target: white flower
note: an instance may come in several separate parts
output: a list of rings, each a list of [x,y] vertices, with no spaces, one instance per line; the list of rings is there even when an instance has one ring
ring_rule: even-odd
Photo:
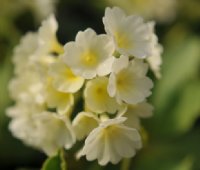
[[[146,102],[141,102],[143,103],[139,103],[134,105],[128,105],[127,111],[124,113],[122,115],[127,118],[127,119],[124,124],[129,127],[133,128],[140,129],[140,118],[147,118],[152,116],[153,108],[151,104],[150,106],[150,104]]]
[[[54,15],[50,15],[47,19],[43,21],[41,26],[38,31],[40,47],[39,51],[50,52],[55,52],[62,53],[63,51],[63,50],[62,46],[58,43],[57,39],[56,34],[58,28],[58,24]]]
[[[31,103],[32,102],[40,104],[43,104],[45,99],[44,100],[44,95],[43,91],[44,86],[38,74],[30,69],[25,72],[21,73],[21,75],[14,78],[10,81],[9,86],[9,91],[10,95],[14,100],[21,101],[27,103],[27,102]]]
[[[75,143],[75,136],[73,132],[72,126],[67,118],[63,118],[58,116],[54,113],[47,112],[43,112],[43,113],[30,116],[25,116],[19,117],[12,119],[11,124],[10,122],[9,128],[15,137],[19,138],[27,144],[42,150],[48,155],[53,155],[57,153],[58,149],[64,147],[68,149]]]
[[[86,137],[92,130],[98,126],[99,122],[98,118],[97,117],[97,116],[92,113],[88,112],[80,112],[74,119],[72,123],[73,128],[75,133],[78,140],[80,140]]]
[[[105,165],[109,162],[113,162],[111,163],[116,164],[123,158],[129,158],[135,155],[137,149],[141,148],[142,144],[141,142],[141,138],[137,130],[126,126],[122,123],[126,120],[126,118],[120,117],[121,118],[110,119],[103,122],[89,134],[85,141],[85,144],[83,148],[79,154],[80,156],[86,155],[87,160],[91,161],[92,160],[98,159],[98,163],[101,165]]]
[[[10,107],[6,109],[6,115],[12,118],[23,117],[25,117],[36,114],[43,112],[46,109],[45,105],[40,105],[36,103],[35,103],[32,101],[21,102],[17,101],[15,105]]]
[[[63,48],[58,42],[56,38],[56,31],[58,26],[54,16],[52,14],[47,20],[43,21],[42,25],[39,29],[39,33],[29,33],[23,37],[23,38],[20,43],[15,49],[15,51],[13,61],[15,65],[15,73],[18,75],[24,74],[24,72],[30,71],[34,72],[38,72],[41,76],[39,77],[46,76],[49,64],[53,63],[55,59],[55,57],[50,53],[53,52],[61,53],[63,52]]]
[[[114,47],[112,42],[109,36],[102,34],[103,35],[98,35],[91,29],[86,29],[86,30],[82,32],[83,31],[78,32],[75,42],[71,42],[67,43],[64,47],[65,52],[63,56],[64,61],[72,70],[75,74],[81,76],[86,79],[90,79],[95,77],[96,75],[103,76],[109,74],[111,70],[111,67],[113,59],[112,55],[114,51]]]
[[[13,61],[15,65],[15,73],[18,75],[22,74],[28,70],[36,71],[43,74],[44,72],[48,70],[48,67],[50,63],[54,62],[55,58],[51,53],[54,52],[61,53],[63,52],[63,48],[59,43],[57,40],[56,35],[57,28],[58,26],[54,16],[52,14],[47,20],[43,21],[42,25],[39,29],[38,33],[29,33],[25,35],[22,39],[20,43],[15,49],[15,51]]]
[[[32,63],[30,59],[31,55],[33,55],[37,49],[38,47],[38,35],[35,33],[27,33],[25,36],[24,35],[20,41],[19,45],[16,46],[14,50],[14,55],[12,60],[15,66],[14,70],[17,75],[23,74],[26,70],[31,68]]]
[[[160,67],[162,63],[161,52],[162,54],[163,50],[162,46],[158,43],[158,39],[156,35],[154,33],[154,29],[155,23],[153,22],[148,22],[149,31],[151,35],[152,47],[152,54],[148,57],[146,59],[149,64],[151,69],[154,73],[157,78],[161,78]]]
[[[161,52],[163,48],[161,48],[163,47],[159,45],[155,48],[154,52],[155,53],[151,56],[147,58],[147,62],[149,63],[150,67],[154,74],[157,78],[161,78],[162,74],[161,76],[160,69],[160,67],[162,63],[162,59],[160,55]]]
[[[57,40],[56,36],[56,32],[58,27],[57,22],[54,16],[52,14],[48,19],[43,21],[41,27],[39,28],[38,35],[38,47],[35,51],[29,58],[33,66],[34,72],[38,72],[38,73],[43,80],[45,81],[48,74],[49,65],[55,62],[56,59],[53,53],[57,53],[60,54],[63,52],[63,48],[59,43]]]
[[[84,80],[83,78],[75,75],[74,74],[71,70],[66,64],[59,60],[60,61],[58,61],[54,63],[50,66],[49,73],[53,79],[52,81],[53,85],[58,91],[63,92],[72,93],[76,92],[83,86]]]
[[[61,114],[67,114],[71,113],[72,109],[72,107],[74,104],[74,96],[70,93],[64,93],[57,90],[52,86],[52,81],[50,78],[47,82],[45,90],[45,94],[47,106],[50,108],[56,108],[58,113]]]
[[[128,57],[124,56],[121,56],[120,58],[116,60],[113,64],[113,74],[112,72],[109,78],[108,91],[108,92],[111,97],[115,96],[118,102],[120,103],[123,101],[127,103],[128,104],[135,104],[144,101],[146,97],[148,97],[151,93],[150,89],[154,86],[153,85],[152,80],[145,76],[148,68],[147,64],[143,63],[143,61],[138,59],[132,60],[129,64],[128,61]]]
[[[84,95],[85,100],[86,104],[86,108],[96,113],[102,113],[106,112],[110,113],[114,113],[118,110],[120,106],[119,105],[116,101],[115,98],[111,98],[108,93],[107,91],[108,79],[107,77],[98,77],[98,78],[88,81],[85,88]]]
[[[48,71],[49,67],[50,64],[55,62],[55,57],[53,53],[55,53],[59,54],[63,53],[63,49],[62,45],[58,42],[56,35],[56,32],[58,28],[58,25],[54,15],[50,15],[47,19],[43,21],[38,31],[38,48],[35,53],[31,56],[30,60],[35,64],[36,71],[38,71],[40,75],[44,76],[43,77],[47,76]]]
[[[110,34],[115,44],[116,50],[121,54],[134,56],[138,58],[144,58],[148,56],[151,52],[151,44],[150,37],[148,29],[147,24],[145,24],[142,18],[138,16],[135,15],[127,16],[125,14],[121,9],[117,7],[111,8],[107,7],[105,11],[105,15],[103,19],[103,21],[105,28],[105,30],[109,36]]]
[[[43,81],[44,84],[44,80],[45,82],[48,76],[49,76],[48,73],[50,65],[54,63],[56,60],[56,58],[54,56],[45,54],[40,54],[33,56],[33,58],[35,70],[33,71],[37,72],[40,77],[41,81]]]

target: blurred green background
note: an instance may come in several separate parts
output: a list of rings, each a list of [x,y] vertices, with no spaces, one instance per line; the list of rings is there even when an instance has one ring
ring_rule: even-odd
[[[11,60],[13,48],[19,43],[20,37],[29,31],[36,31],[40,24],[41,20],[48,16],[48,13],[54,10],[59,24],[58,37],[59,41],[63,44],[70,40],[73,40],[76,34],[79,30],[83,30],[89,27],[93,28],[98,33],[104,33],[102,19],[106,5],[107,6],[119,5],[125,9],[128,3],[129,8],[127,12],[132,13],[136,11],[148,19],[154,19],[158,22],[156,26],[156,32],[159,38],[159,42],[164,46],[162,72],[162,78],[158,80],[150,73],[149,74],[155,82],[155,86],[150,101],[155,108],[153,117],[144,121],[143,122],[147,137],[148,138],[144,147],[131,161],[129,169],[134,170],[200,170],[200,70],[200,0],[180,0],[166,9],[167,5],[164,0],[125,0],[121,4],[118,0],[114,1],[104,0],[60,0],[54,1],[46,0],[43,7],[38,0],[0,0],[0,170],[27,169],[39,169],[46,158],[46,156],[40,152],[26,146],[20,141],[12,137],[8,129],[8,124],[9,120],[5,115],[5,109],[14,103],[9,98],[7,89],[9,80],[12,76],[13,72],[13,67]],[[122,165],[109,165],[105,167],[98,166],[96,162],[86,162],[84,158],[77,163],[71,153],[66,154],[69,170],[118,170]],[[158,9],[165,13],[165,18],[160,17],[159,11],[155,13],[150,12]],[[145,16],[142,10],[151,9]],[[43,11],[46,7],[49,10]],[[129,4],[133,3],[133,8]],[[135,2],[139,6],[134,6]],[[166,19],[170,15],[170,18]]]

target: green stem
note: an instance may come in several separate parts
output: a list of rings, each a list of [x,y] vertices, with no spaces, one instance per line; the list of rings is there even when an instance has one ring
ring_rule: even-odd
[[[124,158],[121,164],[121,170],[129,170],[131,162],[131,159],[130,158],[126,158],[125,160]]]
[[[67,170],[68,169],[67,164],[67,162],[65,156],[65,150],[62,148],[60,151],[61,167],[62,170]]]

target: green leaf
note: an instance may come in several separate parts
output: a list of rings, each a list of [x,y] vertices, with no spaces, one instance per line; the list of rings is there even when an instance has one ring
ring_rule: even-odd
[[[60,150],[56,156],[50,157],[45,161],[43,165],[42,170],[67,170],[67,165],[64,155],[64,151],[62,150]]]
[[[192,157],[189,156],[187,157],[181,161],[178,165],[173,168],[172,170],[192,170],[193,163],[194,161]]]
[[[0,63],[0,136],[2,132],[2,131],[6,129],[3,129],[7,119],[5,115],[5,110],[11,102],[11,99],[9,98],[8,89],[9,80],[12,74],[12,66],[9,58],[7,57],[3,63]]]
[[[198,68],[200,60],[199,55],[200,57],[200,50],[199,48],[200,44],[200,40],[194,37],[188,37],[183,41],[175,46],[169,46],[165,47],[165,50],[163,58],[162,74],[162,78],[156,85],[154,93],[153,100],[156,110],[159,111],[159,114],[164,114],[163,110],[167,110],[169,107],[176,93],[180,91],[180,88],[194,77],[198,75]]]
[[[172,114],[172,116],[174,127],[173,131],[184,132],[185,132],[190,129],[193,125],[195,121],[200,115],[200,89],[199,91],[200,85],[200,79],[199,81],[193,82],[192,82],[185,88],[180,97],[180,101],[177,104],[177,106]]]
[[[145,170],[149,169],[150,170],[199,170],[200,164],[200,154],[199,150],[200,132],[200,127],[196,127],[194,130],[181,136],[174,138],[168,138],[164,139],[162,138],[151,140],[149,144],[141,150],[135,158],[134,163],[134,168],[131,169]]]
[[[171,135],[175,135],[179,132],[180,134],[187,131],[192,125],[195,120],[198,116],[198,109],[199,93],[194,90],[199,91],[197,85],[192,84],[199,81],[200,49],[199,50],[200,39],[192,36],[186,38],[181,42],[175,46],[170,46],[168,45],[165,49],[164,59],[163,64],[162,79],[157,82],[155,86],[153,94],[152,103],[155,108],[155,113],[153,117],[147,123],[148,127],[152,132],[156,136],[162,137],[166,137]],[[196,105],[193,108],[193,103]]]

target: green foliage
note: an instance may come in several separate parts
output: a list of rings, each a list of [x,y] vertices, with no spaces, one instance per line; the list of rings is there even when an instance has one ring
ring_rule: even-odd
[[[200,55],[200,48],[199,50],[200,41],[199,39],[192,37],[188,37],[183,41],[175,46],[171,46],[165,47],[165,51],[163,57],[162,78],[156,85],[154,93],[154,103],[157,111],[161,112],[162,111],[166,109],[171,103],[170,104],[171,99],[173,99],[176,94],[177,90],[179,91],[181,87],[195,76],[198,72],[198,67],[200,59],[199,57]],[[164,114],[163,112],[159,114]]]
[[[200,155],[199,148],[199,142],[200,138],[199,134],[200,132],[200,128],[195,129],[191,132],[181,136],[182,137],[170,138],[168,137],[164,139],[152,139],[147,147],[142,150],[139,154],[139,156],[135,159],[133,168],[130,168],[130,170],[134,169],[144,170],[148,169],[157,170],[199,170],[200,164],[199,159]],[[180,168],[185,167],[182,169]]]
[[[177,103],[177,107],[173,110],[172,115],[173,124],[175,125],[173,130],[179,132],[179,133],[188,131],[193,125],[195,121],[200,115],[200,89],[199,91],[200,85],[200,80],[198,81],[190,82],[183,90],[181,94],[180,95],[180,99]]]
[[[8,58],[1,64],[0,65],[0,131],[3,129],[1,128],[4,124],[5,116],[5,110],[8,105],[9,105],[10,101],[10,99],[8,93],[8,88],[7,90],[9,80],[11,75],[11,69],[12,71],[11,64],[9,58]]]
[[[173,170],[192,170],[193,158],[189,157],[187,157],[181,161],[180,164],[179,164],[172,169]]]
[[[45,161],[43,165],[42,170],[67,170],[67,165],[64,155],[64,151],[62,150],[60,150],[57,155],[50,157]]]
[[[185,34],[181,35],[177,41],[173,36],[167,39],[167,45],[166,45],[163,59],[162,78],[155,85],[152,101],[155,108],[155,113],[151,120],[146,121],[148,131],[150,134],[149,144],[143,148],[139,155],[134,162],[133,170],[135,168],[141,170],[151,169],[156,170],[199,170],[200,164],[199,160],[200,154],[198,149],[199,147],[200,135],[200,128],[193,125],[200,116],[200,89],[199,91],[200,83],[199,71],[200,61],[200,39],[190,34]],[[176,29],[173,34],[174,35],[178,34]]]
[[[176,46],[172,45],[168,45],[165,49],[163,65],[162,79],[158,81],[156,85],[154,90],[152,102],[155,107],[155,114],[150,123],[149,122],[150,130],[152,127],[154,135],[161,135],[167,137],[166,135],[180,135],[187,131],[191,128],[193,124],[200,114],[200,107],[199,103],[200,99],[200,93],[199,89],[200,83],[198,72],[198,70],[200,63],[200,51],[199,47],[200,43],[200,40],[190,35],[189,37],[184,37]],[[163,128],[157,128],[161,126]]]

